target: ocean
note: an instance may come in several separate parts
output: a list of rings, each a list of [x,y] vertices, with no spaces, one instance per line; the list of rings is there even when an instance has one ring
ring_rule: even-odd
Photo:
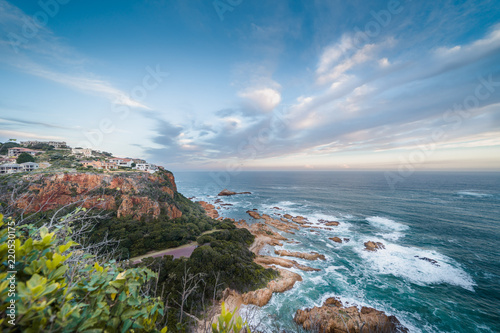
[[[322,305],[326,298],[336,296],[346,305],[369,306],[395,316],[412,332],[500,332],[500,173],[417,172],[394,184],[381,172],[241,172],[237,174],[201,172],[175,172],[179,192],[188,197],[211,202],[218,198],[234,206],[223,206],[220,211],[221,216],[256,222],[244,211],[257,208],[260,213],[302,215],[315,225],[319,219],[340,221],[333,231],[320,230],[318,235],[302,229],[294,235],[281,233],[288,238],[298,240],[299,244],[283,244],[283,249],[302,252],[315,251],[325,255],[328,260],[308,261],[292,258],[300,263],[322,269],[318,272],[307,272],[291,269],[304,278],[291,290],[277,295],[255,315],[271,333],[277,324],[284,331],[293,331],[293,316],[297,309]],[[370,240],[382,242],[386,248],[375,252],[365,251],[363,243]],[[251,195],[237,195],[229,197],[216,197],[223,188],[238,192],[251,191]],[[339,244],[327,239],[335,235],[350,241]],[[270,248],[263,251],[273,255]],[[420,258],[434,259],[435,263]]]

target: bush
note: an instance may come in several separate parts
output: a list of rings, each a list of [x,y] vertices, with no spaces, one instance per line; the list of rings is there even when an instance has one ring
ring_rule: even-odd
[[[21,153],[17,158],[16,163],[21,164],[21,163],[30,162],[35,162],[35,158],[30,154],[26,153]]]
[[[66,262],[76,252],[68,252],[77,245],[68,237],[61,245],[55,232],[49,233],[45,227],[38,229],[30,225],[18,226],[15,240],[11,237],[15,222],[9,218],[5,224],[0,214],[0,254],[2,271],[17,271],[16,275],[6,272],[0,273],[0,331],[5,332],[21,331],[26,332],[67,332],[94,331],[125,332],[133,330],[135,332],[154,332],[156,321],[159,315],[163,315],[163,303],[157,299],[142,296],[140,292],[143,285],[156,276],[151,270],[144,268],[122,269],[113,261],[101,266],[97,261],[92,265],[85,265],[83,269],[72,269]],[[15,321],[11,320],[12,315],[7,306],[15,302],[16,312]],[[8,279],[14,277],[18,288],[10,289],[11,284]],[[10,258],[15,248],[15,262]],[[93,257],[88,254],[87,259]]]

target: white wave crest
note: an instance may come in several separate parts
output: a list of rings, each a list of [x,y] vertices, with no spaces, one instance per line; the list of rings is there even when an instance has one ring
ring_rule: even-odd
[[[445,283],[461,287],[468,290],[473,291],[475,283],[471,276],[466,272],[452,259],[434,251],[427,250],[411,247],[406,247],[390,243],[385,245],[385,249],[372,252],[361,250],[357,250],[361,257],[368,262],[371,268],[381,274],[390,274],[407,280],[419,285],[428,285]]]
[[[372,216],[365,219],[369,222],[369,223],[375,227],[386,230],[390,230],[401,231],[406,230],[409,228],[408,226],[390,219],[383,217],[376,216]]]
[[[461,191],[456,193],[461,196],[469,196],[481,198],[486,197],[490,197],[493,195],[485,193],[480,193],[472,191]]]

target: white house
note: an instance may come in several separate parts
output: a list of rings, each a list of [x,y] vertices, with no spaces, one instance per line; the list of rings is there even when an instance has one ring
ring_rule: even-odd
[[[82,163],[84,167],[92,166],[94,169],[99,169],[99,170],[103,169],[108,170],[113,170],[118,168],[119,167],[115,164],[110,162],[100,161],[83,161],[79,162]]]
[[[28,172],[33,171],[39,168],[39,164],[32,162],[26,162],[21,164],[13,163],[8,163],[0,165],[0,174],[6,174],[22,172]]]
[[[27,153],[33,156],[34,156],[43,152],[42,151],[34,150],[26,148],[20,147],[15,147],[11,148],[8,148],[8,156],[11,157],[16,157],[20,155],[22,153]]]
[[[135,165],[137,166],[132,169],[153,173],[157,171],[158,171],[158,167],[155,165],[148,163],[140,163]]]
[[[37,163],[31,162],[20,163],[21,167],[22,165],[23,171],[24,171],[30,172],[28,171],[33,171],[39,168],[39,165]]]
[[[23,168],[20,164],[12,163],[8,163],[0,165],[0,174],[6,174],[15,173],[19,172],[23,170]]]
[[[128,158],[112,158],[108,160],[110,161],[108,162],[114,163],[118,166],[131,168],[132,166],[133,160]]]
[[[72,148],[72,154],[75,155],[82,155],[86,157],[91,157],[93,152],[92,149],[88,148]]]
[[[19,143],[24,146],[30,146],[40,144],[46,144],[55,148],[63,148],[67,146],[66,142],[62,141],[61,142],[55,141],[24,141]]]

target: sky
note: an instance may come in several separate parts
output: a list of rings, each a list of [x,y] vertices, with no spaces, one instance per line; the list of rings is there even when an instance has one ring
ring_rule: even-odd
[[[500,1],[376,1],[346,0],[342,1],[172,0],[70,0],[0,1],[0,140],[64,140],[70,145],[111,152],[116,156],[144,158],[174,171],[192,170],[500,170]]]

